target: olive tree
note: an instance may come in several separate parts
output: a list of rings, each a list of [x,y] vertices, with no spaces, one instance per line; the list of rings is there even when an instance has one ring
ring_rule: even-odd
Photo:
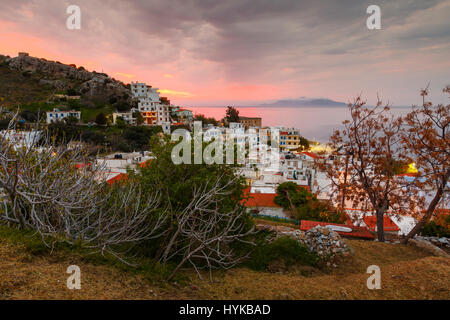
[[[76,243],[93,250],[111,254],[121,259],[117,248],[121,245],[134,243],[160,235],[164,216],[155,211],[160,199],[158,192],[144,192],[140,186],[129,183],[123,183],[112,186],[106,184],[106,174],[103,167],[93,164],[81,142],[57,143],[43,130],[34,129],[27,140],[18,140],[12,119],[8,129],[0,134],[0,185],[3,195],[3,209],[0,215],[0,219],[7,223],[36,231],[47,245],[52,246],[57,242]]]

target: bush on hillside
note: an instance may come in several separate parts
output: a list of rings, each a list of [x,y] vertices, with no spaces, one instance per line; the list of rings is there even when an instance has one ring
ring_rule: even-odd
[[[422,235],[427,236],[445,237],[450,238],[450,216],[447,216],[446,221],[446,225],[441,225],[443,224],[436,223],[436,221],[431,221],[426,224],[425,225],[422,230]]]
[[[320,221],[334,223],[343,223],[346,219],[345,213],[335,208],[329,203],[320,201],[312,194],[309,191],[293,182],[286,182],[281,184],[277,188],[277,195],[274,199],[274,202],[287,210],[291,214],[291,218],[298,220],[305,220]]]
[[[233,166],[226,166],[214,164],[175,164],[172,159],[172,150],[176,144],[154,137],[151,142],[152,153],[156,157],[145,166],[141,167],[135,175],[130,172],[130,178],[140,184],[142,190],[156,190],[162,195],[158,209],[168,217],[162,230],[166,230],[162,238],[144,243],[141,250],[164,264],[175,262],[177,266],[174,273],[182,267],[194,265],[198,269],[229,268],[241,262],[249,251],[243,251],[237,252],[231,249],[236,243],[248,240],[254,232],[252,219],[241,204],[245,182],[243,178],[237,175]],[[132,127],[139,130],[141,127]]]
[[[107,119],[104,113],[103,112],[99,112],[101,113],[98,113],[95,119],[95,123],[99,125],[106,125],[107,123]]]
[[[7,129],[9,124],[11,120],[10,118],[5,118],[7,119],[0,119],[0,129],[3,130]]]
[[[254,270],[261,271],[267,269],[271,262],[283,260],[286,266],[301,265],[316,266],[319,260],[317,255],[309,252],[305,246],[301,244],[293,238],[284,236],[279,238],[272,242],[268,243],[264,242],[260,242],[256,247],[245,265]]]
[[[163,130],[159,127],[138,126],[134,127],[128,127],[124,130],[122,135],[128,143],[131,150],[148,150],[149,146],[150,138],[155,134]]]

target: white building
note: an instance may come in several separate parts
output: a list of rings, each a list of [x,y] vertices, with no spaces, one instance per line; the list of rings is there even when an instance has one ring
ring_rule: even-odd
[[[131,112],[139,111],[144,119],[144,124],[149,125],[162,125],[170,121],[170,116],[169,105],[161,103],[161,99],[157,88],[152,88],[151,86],[147,86],[145,83],[131,82],[131,92],[134,98],[138,99],[138,108],[133,108]]]
[[[117,119],[120,118],[126,122],[128,124],[134,124],[136,123],[136,119],[133,116],[132,112],[124,112],[120,113],[113,113],[113,123],[116,124],[117,124]]]
[[[236,122],[230,122],[229,124],[229,128],[232,129],[239,129],[237,128],[244,130],[245,132],[245,128],[244,124]]]
[[[170,122],[163,122],[161,125],[162,129],[164,134],[171,134],[171,126]]]
[[[164,123],[170,122],[170,116],[169,105],[163,104],[158,104],[156,107],[157,112],[156,117],[157,115],[157,123],[158,125],[162,125]]]
[[[46,122],[49,123],[53,123],[61,121],[66,118],[71,116],[75,118],[79,121],[81,118],[81,113],[82,112],[73,110],[67,111],[60,111],[60,110],[56,108],[52,111],[46,112]]]
[[[143,98],[147,97],[148,88],[146,84],[144,83],[132,82],[130,86],[131,86],[131,92],[133,96],[133,97],[138,98],[142,97]]]
[[[224,128],[211,126],[203,132],[203,139],[206,143],[207,142],[214,140],[223,139]]]
[[[12,144],[15,148],[19,148],[24,146],[28,148],[33,146],[41,139],[42,135],[42,131],[27,131],[7,130],[2,130],[0,133],[0,137],[5,140]]]
[[[127,169],[134,169],[138,166],[142,165],[147,161],[154,158],[148,151],[144,151],[140,152],[122,153],[117,153],[111,154],[103,158],[100,158],[96,160],[97,165],[101,167],[103,171],[108,172],[116,172],[127,173]]]

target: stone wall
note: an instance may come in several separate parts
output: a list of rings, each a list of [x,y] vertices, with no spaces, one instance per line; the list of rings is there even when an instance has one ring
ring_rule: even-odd
[[[340,254],[346,255],[350,253],[350,249],[344,239],[342,239],[338,233],[326,227],[317,226],[305,232],[298,229],[282,226],[275,226],[263,224],[259,224],[255,226],[261,230],[266,230],[272,232],[275,236],[272,240],[282,236],[287,236],[292,237],[307,247],[309,251],[317,254],[323,258],[330,258]]]

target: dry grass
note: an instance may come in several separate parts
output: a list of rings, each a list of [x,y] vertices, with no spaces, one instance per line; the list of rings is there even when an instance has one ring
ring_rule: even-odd
[[[0,243],[0,299],[93,299],[97,298],[104,299],[129,299],[150,298],[152,287],[144,280],[105,266],[95,266],[67,258],[55,256],[32,256],[22,248],[6,243]],[[82,290],[69,290],[66,286],[67,275],[66,270],[72,263],[81,267]]]
[[[191,271],[185,271],[192,284],[182,287],[165,283],[153,285],[140,276],[124,272],[111,267],[87,264],[75,257],[66,257],[59,254],[33,256],[19,245],[0,240],[0,299],[450,299],[450,259],[431,256],[417,248],[398,245],[352,240],[347,241],[354,250],[354,255],[340,262],[338,267],[328,271],[306,268],[296,268],[285,274],[253,271],[245,268],[238,268],[224,272],[216,272],[214,283],[199,280]],[[366,286],[366,267],[372,264],[380,266],[382,274],[382,290],[368,290]],[[80,266],[82,274],[82,290],[69,290],[66,286],[67,275],[65,270],[71,263]],[[301,274],[312,274],[306,277]]]
[[[356,240],[347,240],[356,253],[350,258],[342,261],[336,269],[326,273],[318,272],[306,278],[294,270],[286,274],[276,274],[256,272],[245,269],[236,269],[225,273],[215,284],[204,284],[199,292],[199,298],[236,299],[450,299],[450,259],[430,256],[419,249],[413,247]],[[368,290],[366,284],[368,276],[366,272],[367,267],[373,264],[377,265],[381,268],[382,284],[382,290]]]

